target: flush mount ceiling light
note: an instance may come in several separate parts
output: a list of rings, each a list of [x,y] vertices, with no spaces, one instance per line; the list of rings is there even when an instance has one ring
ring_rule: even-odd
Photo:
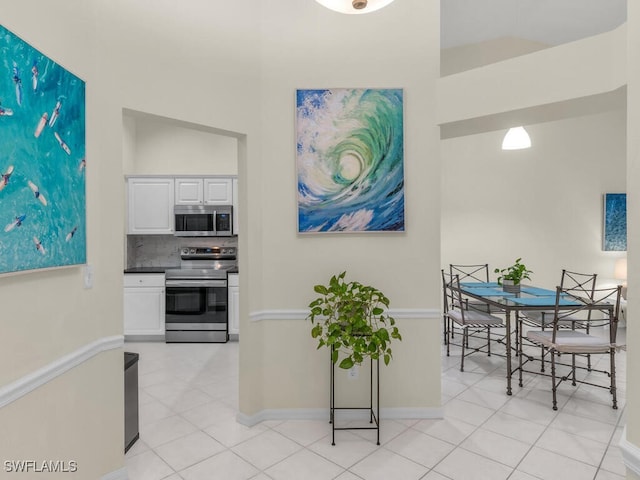
[[[510,128],[506,134],[503,140],[502,145],[502,150],[514,150],[530,148],[531,146],[531,140],[529,136],[524,127],[520,126],[518,127]]]
[[[395,0],[315,0],[325,7],[340,13],[351,14],[363,14],[372,12],[380,9],[392,3]]]

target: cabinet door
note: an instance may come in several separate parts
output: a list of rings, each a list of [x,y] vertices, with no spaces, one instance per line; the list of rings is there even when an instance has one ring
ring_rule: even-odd
[[[174,230],[174,218],[173,214],[174,198],[174,182],[172,178],[128,178],[128,225],[127,234],[172,234]]]
[[[187,205],[199,205],[203,204],[204,197],[203,182],[203,178],[175,178],[175,196],[176,204]]]
[[[233,220],[233,224],[232,226],[234,235],[238,235],[239,231],[239,223],[238,216],[239,212],[238,203],[238,178],[233,178],[232,183],[232,195],[233,203],[232,201],[233,209],[233,214],[232,212]]]
[[[132,287],[124,287],[124,335],[142,335],[165,336],[165,301],[164,288]]]
[[[229,334],[239,334],[239,287],[228,287],[228,297],[229,319]]]
[[[204,204],[223,204],[232,205],[232,178],[204,178]]]

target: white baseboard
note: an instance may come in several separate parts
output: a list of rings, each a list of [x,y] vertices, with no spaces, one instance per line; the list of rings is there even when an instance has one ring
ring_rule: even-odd
[[[111,472],[101,477],[101,480],[129,480],[129,479],[126,467],[122,467],[121,469]]]
[[[623,430],[623,434],[619,445],[623,458],[624,463],[627,468],[632,471],[637,475],[640,476],[640,448],[627,440],[627,429],[626,424]]]
[[[238,422],[246,426],[254,426],[263,421],[276,420],[282,421],[289,420],[328,420],[329,416],[329,412],[328,408],[323,408],[319,409],[267,409],[250,416],[239,412],[236,418]],[[380,420],[391,419],[439,419],[443,418],[443,412],[441,408],[380,408]],[[347,420],[352,420],[364,418],[369,414],[365,411],[355,410],[351,412],[347,410],[340,412],[341,417]]]
[[[87,344],[76,350],[4,386],[0,387],[0,408],[1,408],[17,400],[23,396],[88,360],[98,354],[105,351],[122,347],[124,343],[123,335],[117,335],[99,339]]]
[[[309,313],[309,310],[283,309],[277,310],[267,310],[251,312],[249,316],[251,321],[255,322],[269,320],[306,320]],[[395,319],[441,319],[442,315],[441,310],[437,309],[389,309],[387,313]]]

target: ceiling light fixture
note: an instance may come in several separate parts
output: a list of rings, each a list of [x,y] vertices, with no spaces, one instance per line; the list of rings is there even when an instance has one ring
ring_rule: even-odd
[[[530,148],[531,146],[531,140],[529,136],[524,127],[520,126],[518,127],[514,127],[509,129],[506,134],[503,140],[502,145],[502,150],[514,150]]]
[[[320,4],[330,9],[340,13],[351,14],[363,14],[372,12],[380,9],[392,3],[395,0],[315,0]]]

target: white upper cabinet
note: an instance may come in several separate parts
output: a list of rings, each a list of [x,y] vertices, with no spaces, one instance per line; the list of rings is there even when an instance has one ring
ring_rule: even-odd
[[[174,230],[174,217],[173,213],[174,201],[174,178],[130,177],[127,181],[128,187],[128,234],[172,234]]]
[[[232,205],[233,199],[233,195],[232,178],[205,178],[175,178],[175,192],[176,204],[185,205],[201,205],[205,204],[226,205]]]
[[[232,178],[204,178],[204,204],[223,204],[232,205],[233,195]]]
[[[185,205],[202,205],[204,201],[204,187],[203,189],[204,182],[202,178],[175,178],[175,194],[176,204]]]

